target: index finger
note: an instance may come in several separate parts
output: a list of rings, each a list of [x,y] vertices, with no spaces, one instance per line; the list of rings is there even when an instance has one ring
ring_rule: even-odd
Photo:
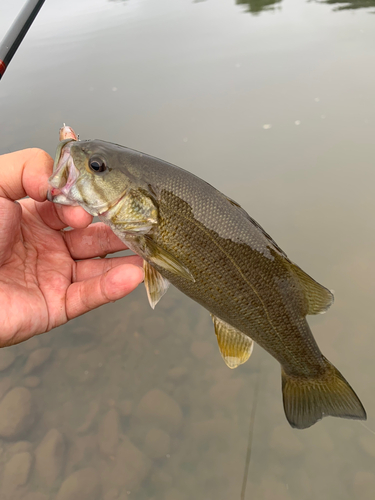
[[[0,196],[14,201],[29,196],[37,201],[42,201],[46,200],[48,185],[48,179],[52,173],[53,169],[53,159],[44,151],[37,148],[32,148],[5,154],[0,157],[0,167],[1,177]]]

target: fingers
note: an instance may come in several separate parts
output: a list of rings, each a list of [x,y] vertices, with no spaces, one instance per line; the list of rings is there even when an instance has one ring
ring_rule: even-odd
[[[110,227],[102,223],[95,223],[84,229],[78,229],[63,232],[64,240],[73,259],[88,259],[99,256],[103,256],[107,254],[127,249],[126,245],[114,234]]]
[[[111,269],[104,274],[71,284],[67,291],[66,302],[66,310],[68,319],[72,319],[100,306],[107,303],[115,301],[125,296],[135,289],[143,280],[144,274],[141,267],[129,264],[125,264]]]
[[[78,206],[65,206],[53,204],[56,208],[57,213],[59,218],[68,226],[75,228],[83,228],[88,226],[92,221],[93,217],[82,208]]]
[[[40,202],[46,200],[48,185],[48,180],[52,173],[53,167],[53,159],[43,150],[34,148],[19,151],[0,156],[0,169],[1,175],[0,196],[14,201],[28,196],[33,199]],[[92,217],[79,207],[59,206],[49,203],[39,207],[40,209],[39,214],[47,225],[54,229],[61,229],[68,226],[80,228],[85,227],[92,222]]]
[[[69,226],[76,228],[83,228],[89,225],[92,221],[92,216],[80,207],[62,206],[47,201],[43,203],[37,203],[36,206],[37,211],[42,221],[52,229],[60,230]]]
[[[130,264],[135,266],[142,267],[143,263],[143,259],[141,257],[134,255],[129,256],[103,259],[94,259],[82,260],[76,263],[75,268],[73,275],[73,282],[83,281],[100,275],[112,269],[125,264]]]
[[[18,151],[0,156],[0,166],[1,176],[0,196],[8,198],[12,200],[18,200],[28,195],[35,200],[42,201],[46,199],[48,184],[48,179],[52,173],[53,167],[53,160],[44,150],[34,148]]]

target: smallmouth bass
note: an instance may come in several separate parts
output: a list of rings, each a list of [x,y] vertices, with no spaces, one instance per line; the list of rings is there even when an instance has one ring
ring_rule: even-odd
[[[198,177],[180,168],[156,158],[118,145],[98,140],[78,141],[75,133],[70,129],[58,146],[53,174],[50,179],[49,199],[56,203],[81,206],[91,215],[100,217],[128,247],[144,259],[145,283],[150,305],[154,308],[171,283],[205,308],[211,313],[220,351],[227,365],[232,369],[243,363],[250,357],[255,341],[281,363],[283,400],[286,417],[292,427],[301,429],[309,427],[325,416],[330,416],[366,420],[366,413],[356,394],[341,374],[320,352],[306,320],[306,315],[324,313],[334,301],[332,293],[314,280],[290,260],[266,232],[235,202]]]

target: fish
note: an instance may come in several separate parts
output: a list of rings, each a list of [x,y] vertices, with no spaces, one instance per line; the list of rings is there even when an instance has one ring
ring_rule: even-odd
[[[357,395],[343,376],[322,354],[307,323],[306,316],[325,313],[334,301],[332,292],[313,279],[287,257],[285,253],[270,236],[237,202],[226,196],[204,180],[183,169],[162,160],[123,146],[100,140],[76,140],[77,135],[70,132],[57,148],[53,174],[49,180],[48,200],[64,205],[78,205],[107,224],[128,247],[144,259],[145,286],[150,304],[153,309],[167,290],[170,283],[208,310],[211,315],[220,352],[228,367],[234,369],[248,360],[252,353],[255,341],[281,364],[283,407],[290,426],[299,429],[308,428],[326,416],[365,420],[366,412]]]

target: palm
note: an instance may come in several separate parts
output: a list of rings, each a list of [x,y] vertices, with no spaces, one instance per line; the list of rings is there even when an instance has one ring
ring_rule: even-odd
[[[59,230],[67,225],[56,217],[56,208],[48,202],[38,203],[30,199],[22,200],[19,205],[2,198],[0,202],[0,214],[5,215],[0,223],[0,346],[9,345],[25,340],[35,334],[47,331],[103,303],[115,300],[128,293],[139,283],[139,268],[141,260],[135,256],[122,258],[94,260],[91,258],[125,248],[104,225],[94,224],[87,228],[64,232]],[[113,268],[126,263],[126,271],[121,283],[117,283]]]

